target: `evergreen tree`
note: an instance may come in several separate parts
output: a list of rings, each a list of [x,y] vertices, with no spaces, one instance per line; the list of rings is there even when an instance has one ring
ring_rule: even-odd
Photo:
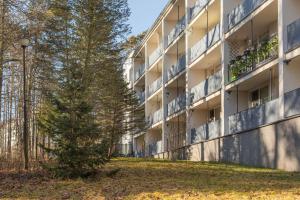
[[[130,30],[126,24],[129,13],[126,0],[112,0],[108,1],[100,0],[51,0],[49,4],[49,9],[41,46],[42,56],[45,60],[42,76],[49,76],[45,82],[45,101],[39,122],[41,130],[52,140],[53,144],[50,148],[45,146],[42,147],[53,156],[57,162],[53,169],[60,175],[75,176],[89,173],[108,161],[113,152],[114,146],[124,133],[143,127],[144,120],[142,115],[135,115],[139,112],[137,99],[133,91],[128,89],[123,76],[122,63],[124,59],[123,54],[122,41]]]

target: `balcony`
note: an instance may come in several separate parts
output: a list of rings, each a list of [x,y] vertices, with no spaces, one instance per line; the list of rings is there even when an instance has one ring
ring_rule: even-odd
[[[190,22],[202,11],[204,7],[208,4],[209,0],[196,0],[196,2],[194,6],[189,9],[189,22]]]
[[[168,81],[170,80],[184,70],[186,66],[186,56],[185,54],[181,56],[176,64],[171,66],[168,70],[167,77],[168,75],[167,79]]]
[[[207,91],[207,96],[219,90],[220,88],[221,90],[222,80],[222,72],[221,70],[217,72],[214,75],[210,76],[207,80],[208,84]]]
[[[232,134],[257,128],[260,126],[274,122],[275,122],[281,119],[280,114],[280,105],[281,99],[277,98],[266,103],[243,111],[230,116],[229,117],[228,119],[229,123],[229,133]]]
[[[162,149],[162,141],[158,141],[149,145],[149,154],[150,156],[154,156],[155,155],[163,152]]]
[[[241,3],[230,12],[227,15],[228,27],[228,31],[238,24],[240,22],[243,20],[250,14],[265,2],[267,0],[243,0]]]
[[[137,93],[138,101],[139,104],[143,104],[145,101],[145,92],[143,91],[141,92],[139,92]]]
[[[184,15],[177,23],[175,26],[170,32],[167,37],[167,46],[168,46],[183,32],[186,26],[185,17]]]
[[[138,68],[138,69],[135,73],[135,81],[137,81],[145,72],[145,64],[141,64]]]
[[[220,24],[218,24],[212,28],[203,38],[192,47],[190,49],[190,63],[191,63],[203,54],[203,53],[217,42],[220,40]]]
[[[192,144],[203,141],[219,137],[220,135],[220,121],[218,120],[212,122],[199,126],[201,127],[191,129],[191,142]]]
[[[207,79],[201,82],[197,85],[191,89],[191,96],[190,103],[192,104],[215,92],[221,89],[222,81],[222,73],[223,72],[219,71],[212,76],[211,76]]]
[[[287,26],[287,51],[290,51],[300,46],[300,18],[295,21]]]
[[[290,91],[286,93],[285,92],[284,99],[284,109],[285,117],[289,117],[297,115],[300,115],[300,88],[297,88],[297,89]]]
[[[148,86],[148,97],[150,97],[152,95],[162,87],[162,77],[160,77],[157,79],[152,83],[150,83],[152,84]]]
[[[148,68],[152,66],[161,56],[163,52],[162,43],[160,43],[158,47],[148,58]]]
[[[168,104],[168,116],[169,116],[178,112],[185,109],[186,105],[186,96],[187,95],[183,94],[179,96],[173,100],[169,103]]]
[[[163,114],[162,109],[160,109],[156,111],[151,115],[149,116],[148,117],[147,121],[149,126],[151,126],[157,123],[158,123],[163,120]]]
[[[263,41],[256,45],[252,47],[247,48],[242,55],[237,56],[234,60],[231,60],[229,65],[228,68],[228,78],[229,82],[232,82],[237,80],[253,71],[261,66],[262,66],[274,59],[278,56],[278,36],[274,36],[269,39]]]

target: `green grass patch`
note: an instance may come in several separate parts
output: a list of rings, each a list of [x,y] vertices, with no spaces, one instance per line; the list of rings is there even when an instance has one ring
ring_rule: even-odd
[[[29,174],[16,174],[5,172],[0,172],[0,198],[5,199],[142,199],[235,199],[300,199],[300,173],[293,173],[276,170],[248,167],[236,165],[201,162],[178,161],[174,162],[164,160],[125,158],[118,158],[112,160],[96,177],[88,179],[65,180],[55,179],[51,178],[48,174],[41,172],[33,172]],[[114,170],[118,173],[109,173]]]

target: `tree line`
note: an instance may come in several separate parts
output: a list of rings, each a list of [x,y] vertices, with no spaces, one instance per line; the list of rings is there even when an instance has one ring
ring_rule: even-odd
[[[32,167],[39,162],[45,167],[59,175],[65,175],[69,176],[88,173],[109,161],[115,151],[115,147],[123,134],[136,132],[144,128],[143,110],[139,109],[135,93],[127,87],[127,83],[124,79],[122,65],[127,54],[124,43],[130,31],[127,21],[130,13],[126,0],[18,0],[1,0],[0,11],[0,91],[1,96],[0,109],[0,162],[3,166],[10,167],[18,165],[26,168]],[[22,49],[19,41],[23,38],[29,38],[30,44],[26,50],[26,77],[25,90],[23,90],[23,76]],[[28,137],[27,142],[23,132],[24,112],[24,101],[28,108],[27,116],[28,120]],[[23,157],[27,154],[29,158],[28,162]],[[29,151],[24,152],[25,145]],[[27,91],[24,99],[24,91]]]

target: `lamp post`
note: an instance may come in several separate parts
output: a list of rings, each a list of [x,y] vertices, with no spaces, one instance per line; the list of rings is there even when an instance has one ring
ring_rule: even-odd
[[[27,101],[26,80],[26,63],[25,56],[26,48],[27,48],[29,44],[29,40],[27,39],[22,39],[21,41],[21,45],[23,52],[23,112],[24,116],[23,127],[23,150],[24,152],[25,170],[28,170],[28,165],[29,161],[28,156],[28,130],[27,111]]]

